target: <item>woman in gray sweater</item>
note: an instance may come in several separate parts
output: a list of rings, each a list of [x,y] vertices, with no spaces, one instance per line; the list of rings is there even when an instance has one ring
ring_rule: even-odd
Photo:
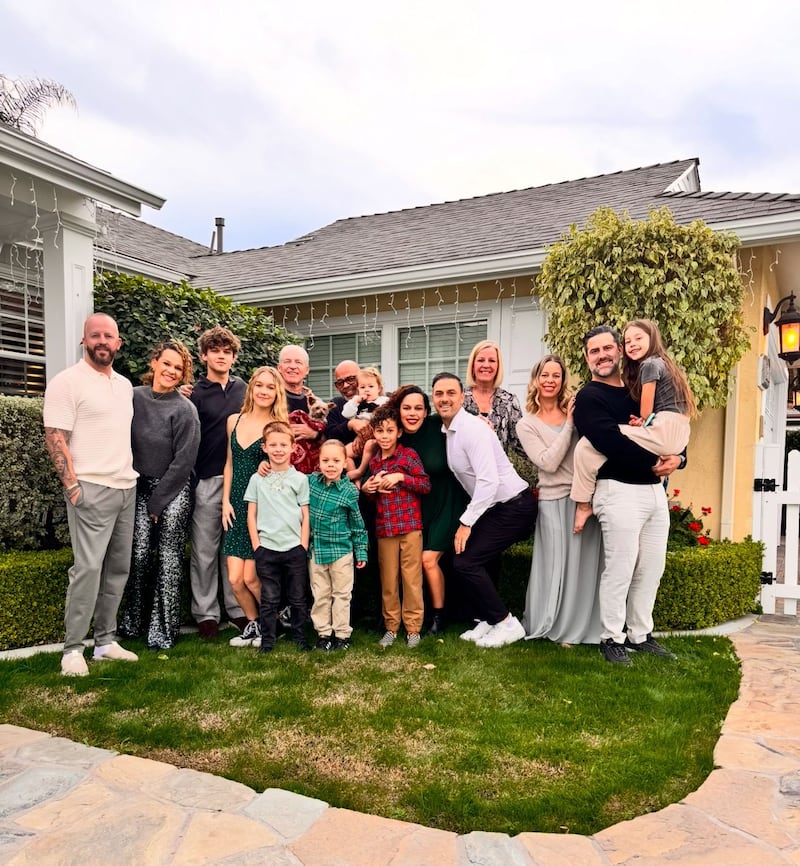
[[[192,381],[192,358],[186,347],[178,341],[168,341],[157,346],[151,354],[149,372],[142,377],[143,385],[135,388],[133,399],[132,446],[134,467],[138,473],[134,534],[131,569],[123,600],[124,610],[119,629],[120,633],[132,637],[146,636],[148,648],[166,649],[174,646],[180,624],[180,586],[183,573],[183,561],[191,509],[191,491],[190,480],[200,441],[200,426],[196,407],[177,391],[178,387]]]

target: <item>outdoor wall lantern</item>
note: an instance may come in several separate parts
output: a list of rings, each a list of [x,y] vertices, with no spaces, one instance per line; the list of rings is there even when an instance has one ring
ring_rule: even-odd
[[[770,324],[774,321],[780,311],[780,316],[775,323],[778,330],[779,349],[778,355],[790,365],[800,360],[800,312],[795,305],[795,295],[793,291],[789,296],[782,298],[777,304],[774,311],[764,308],[763,321],[763,332],[765,336],[768,332]],[[781,306],[788,301],[788,306],[781,312]]]

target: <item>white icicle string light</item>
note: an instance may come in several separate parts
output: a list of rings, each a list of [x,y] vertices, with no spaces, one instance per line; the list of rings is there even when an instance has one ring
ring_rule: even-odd
[[[35,183],[32,179],[30,188],[32,195],[32,205],[34,209],[34,221],[31,230],[35,233],[34,242],[39,246],[42,242],[42,236],[39,229],[39,220],[40,216],[36,192]]]
[[[393,312],[395,316],[399,313],[398,312],[394,305],[394,293],[390,294],[389,302],[388,306]]]
[[[367,317],[367,301],[366,297],[362,297],[363,324],[363,334],[365,345],[366,343],[368,330]]]
[[[349,306],[348,301],[345,297],[344,302],[345,318],[349,325],[353,325],[352,321],[349,315]]]
[[[328,326],[326,321],[329,316],[329,303],[327,300],[325,303],[324,313],[320,320],[320,325],[328,329]]]
[[[440,311],[442,306],[444,302],[444,298],[441,293],[440,288],[437,287],[435,291],[436,295],[438,299],[437,304],[437,310]]]
[[[778,264],[780,256],[782,252],[780,248],[776,248],[774,261],[770,264],[769,269],[771,273]]]
[[[295,327],[299,327],[300,309],[298,305],[295,305],[296,313],[294,320]]]
[[[309,342],[307,348],[314,348],[314,338],[313,334],[314,322],[314,307],[313,302],[310,305],[310,318],[308,330],[308,338]]]
[[[11,175],[12,181],[10,189],[10,203],[13,208],[15,201],[14,195],[16,186],[18,179],[12,172]]]
[[[459,316],[460,310],[460,297],[459,299],[460,292],[460,288],[458,284],[455,287],[455,292],[454,315],[454,324],[457,324]]]
[[[411,338],[411,311],[409,295],[407,291],[405,296],[406,312],[406,330],[407,330],[405,342],[405,347],[409,349]]]
[[[286,330],[286,324],[288,317],[288,307],[284,307],[284,311],[282,323],[282,327]]]
[[[501,279],[496,279],[495,284],[499,286],[499,291],[495,303],[498,304],[501,300],[504,293],[504,289],[503,284]]]
[[[377,294],[374,296],[375,302],[375,312],[373,322],[373,333],[377,334],[378,332],[379,303],[379,298]]]
[[[421,323],[424,330],[427,338],[428,334],[428,326],[425,319],[425,312],[426,294],[424,289],[421,296]]]
[[[511,323],[513,327],[515,321],[516,315],[516,281],[514,277],[511,286]]]
[[[480,293],[477,284],[474,284],[475,296],[473,314],[472,318],[477,320],[478,314]]]

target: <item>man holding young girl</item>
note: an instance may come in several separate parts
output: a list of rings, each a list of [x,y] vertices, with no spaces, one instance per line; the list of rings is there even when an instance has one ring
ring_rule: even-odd
[[[660,480],[682,465],[683,458],[673,455],[660,457],[646,450],[619,431],[620,427],[639,415],[639,408],[623,382],[620,371],[621,348],[619,335],[611,326],[601,325],[589,330],[583,338],[585,359],[591,373],[591,381],[577,394],[574,412],[575,426],[607,460],[599,471],[592,507],[601,527],[605,552],[599,592],[602,627],[600,649],[607,662],[630,665],[628,650],[641,651],[664,657],[674,657],[652,638],[654,602],[665,563],[669,519],[666,495]]]

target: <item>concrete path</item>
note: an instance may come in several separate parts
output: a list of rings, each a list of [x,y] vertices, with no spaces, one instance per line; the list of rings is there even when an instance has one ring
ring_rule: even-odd
[[[207,774],[85,746],[19,727],[0,725],[0,863],[18,866],[94,866],[164,866],[198,864],[241,866],[584,866],[637,866],[715,864],[722,866],[800,866],[800,626],[795,618],[764,618],[731,637],[744,667],[741,691],[726,720],[715,753],[716,768],[698,791],[666,809],[611,827],[591,837],[524,833],[514,837],[477,831],[464,836],[330,807],[326,803],[273,788],[259,795],[243,785]]]

